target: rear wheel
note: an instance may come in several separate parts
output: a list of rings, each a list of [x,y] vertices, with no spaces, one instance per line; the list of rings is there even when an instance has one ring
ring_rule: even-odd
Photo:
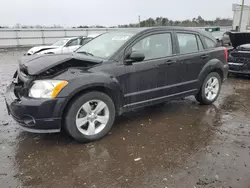
[[[115,107],[113,102],[111,98],[107,95],[103,93],[99,92],[89,92],[75,99],[68,107],[65,118],[65,128],[68,133],[76,140],[80,142],[89,142],[101,139],[103,137],[109,132],[114,122],[115,116]]]
[[[213,72],[209,74],[204,81],[201,88],[199,92],[196,96],[196,100],[200,103],[206,105],[212,104],[218,97],[220,92],[221,86],[221,79],[220,75],[216,72]]]

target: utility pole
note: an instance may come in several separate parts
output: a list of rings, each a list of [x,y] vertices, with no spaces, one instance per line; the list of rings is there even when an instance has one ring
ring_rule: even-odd
[[[139,27],[141,27],[141,23],[140,16],[139,14],[138,19]]]
[[[244,8],[244,0],[242,0],[241,10],[239,23],[239,27],[238,31],[241,31],[241,27],[243,14]]]

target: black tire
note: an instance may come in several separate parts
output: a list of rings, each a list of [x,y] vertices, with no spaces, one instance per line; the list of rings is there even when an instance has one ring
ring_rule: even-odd
[[[203,105],[209,105],[216,101],[220,93],[221,87],[221,83],[222,83],[220,75],[216,72],[213,72],[209,74],[208,75],[204,81],[201,87],[199,92],[195,97],[198,102]],[[219,83],[219,89],[216,97],[212,100],[208,100],[205,95],[205,88],[208,81],[211,77],[216,77],[218,79]]]
[[[64,122],[64,127],[67,132],[71,136],[77,141],[83,143],[95,141],[100,139],[107,135],[111,128],[114,122],[116,113],[114,104],[111,98],[107,95],[105,93],[93,91],[94,92],[89,92],[82,95],[73,100],[68,106],[66,110]],[[80,109],[82,105],[91,100],[100,100],[104,102],[107,106],[109,110],[109,119],[107,124],[104,129],[100,132],[94,135],[85,135],[80,132],[76,126],[76,116],[79,109]]]

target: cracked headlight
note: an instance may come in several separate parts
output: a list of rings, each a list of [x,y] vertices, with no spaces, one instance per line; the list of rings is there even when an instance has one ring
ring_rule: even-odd
[[[29,90],[29,97],[36,98],[55,98],[59,93],[68,83],[67,81],[61,80],[36,80],[38,81],[34,81],[33,84]]]

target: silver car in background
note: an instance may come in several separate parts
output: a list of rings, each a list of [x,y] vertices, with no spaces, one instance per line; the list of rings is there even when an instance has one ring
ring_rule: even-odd
[[[231,43],[229,35],[230,32],[229,31],[225,32],[217,31],[219,32],[213,32],[211,33],[216,39],[221,46],[228,45],[232,46],[231,45]]]
[[[70,53],[74,51],[91,40],[99,35],[100,34],[93,34],[85,37],[81,36],[82,37],[77,37],[63,38],[57,41],[51,45],[45,46],[39,46],[31,48],[26,54],[26,55],[43,54],[53,54],[66,53]]]

